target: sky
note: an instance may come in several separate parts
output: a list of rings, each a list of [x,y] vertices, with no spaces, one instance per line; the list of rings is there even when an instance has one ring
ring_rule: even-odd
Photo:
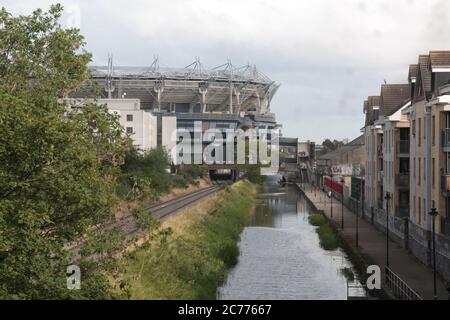
[[[68,0],[59,0],[66,10],[62,20],[63,25],[79,27],[87,42],[87,50],[93,53],[93,65],[106,64],[108,53],[114,54],[114,65],[133,66],[149,66],[157,54],[162,66],[185,67],[199,57],[203,65],[214,68],[230,59],[235,66],[255,64],[259,70],[281,85],[271,104],[271,109],[283,126],[282,135],[321,143],[326,138],[350,140],[359,136],[364,120],[363,103],[368,95],[379,95],[381,83],[406,83],[409,63],[417,63],[418,55],[434,50],[450,50],[450,1],[444,0],[269,0]],[[14,14],[27,14],[36,8],[47,8],[56,1],[44,0],[0,0],[0,5]]]

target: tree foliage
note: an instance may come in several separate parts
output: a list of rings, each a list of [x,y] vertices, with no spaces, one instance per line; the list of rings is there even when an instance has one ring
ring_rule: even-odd
[[[74,113],[68,113],[66,105],[60,100],[78,88],[89,76],[88,65],[91,55],[84,50],[84,40],[77,29],[64,29],[58,24],[63,8],[56,4],[47,11],[37,10],[28,16],[13,16],[4,9],[0,10],[0,255],[0,298],[32,299],[73,298],[114,298],[106,276],[93,266],[94,262],[80,262],[82,275],[81,291],[71,291],[66,288],[66,266],[71,263],[71,253],[63,249],[66,244],[90,235],[92,227],[111,218],[111,209],[114,204],[114,189],[116,182],[116,171],[123,161],[129,142],[123,135],[118,119],[108,113],[106,108],[87,107]],[[90,241],[91,245],[104,242]]]

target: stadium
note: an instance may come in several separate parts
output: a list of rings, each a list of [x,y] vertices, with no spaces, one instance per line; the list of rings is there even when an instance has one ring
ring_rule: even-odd
[[[141,108],[152,112],[201,113],[220,115],[235,115],[241,118],[249,115],[256,116],[256,122],[275,122],[275,117],[270,112],[270,102],[280,86],[253,66],[249,64],[242,67],[235,67],[230,61],[220,66],[209,69],[203,66],[199,58],[184,68],[176,68],[160,67],[159,58],[155,58],[150,67],[115,67],[111,56],[107,66],[91,66],[92,77],[100,84],[102,98],[111,99],[139,99]],[[86,96],[88,88],[84,88],[74,97],[82,97]]]

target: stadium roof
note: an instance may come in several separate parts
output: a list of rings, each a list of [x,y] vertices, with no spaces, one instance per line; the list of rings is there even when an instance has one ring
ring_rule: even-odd
[[[159,59],[157,57],[149,67],[131,67],[121,66],[117,67],[112,65],[106,66],[90,66],[94,78],[112,76],[113,78],[130,79],[156,79],[179,80],[202,80],[246,82],[269,85],[275,83],[270,78],[256,68],[256,66],[248,64],[240,67],[234,66],[231,61],[213,68],[208,68],[203,65],[198,57],[194,62],[183,68],[163,67],[159,65]]]

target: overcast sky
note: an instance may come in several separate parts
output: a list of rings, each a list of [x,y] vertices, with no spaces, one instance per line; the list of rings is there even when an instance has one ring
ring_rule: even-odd
[[[87,41],[87,49],[94,54],[94,64],[106,64],[108,53],[113,53],[115,65],[150,65],[155,55],[159,55],[161,66],[183,67],[191,63],[198,55],[205,66],[212,67],[220,65],[230,59],[234,65],[256,64],[257,68],[282,86],[272,102],[272,109],[283,126],[283,135],[321,142],[324,138],[349,139],[357,137],[363,124],[362,108],[364,99],[369,95],[378,95],[381,83],[406,83],[408,64],[417,62],[418,55],[433,50],[450,49],[450,0],[282,0],[127,0],[60,0],[68,11],[62,22],[68,25],[78,25]],[[0,5],[15,13],[29,13],[36,7],[46,8],[56,1],[40,0],[0,0]]]

